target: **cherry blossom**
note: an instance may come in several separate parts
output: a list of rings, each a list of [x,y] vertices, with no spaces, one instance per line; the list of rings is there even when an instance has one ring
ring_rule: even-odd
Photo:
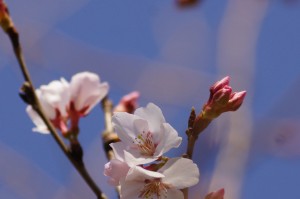
[[[168,123],[167,124],[160,108],[152,103],[150,103],[144,108],[139,108],[132,114],[124,112],[115,112],[112,119],[113,126],[121,141],[121,142],[111,144],[111,148],[112,147],[116,156],[124,156],[125,162],[136,165],[149,163],[157,159],[172,148],[175,148],[179,146],[182,140],[178,135],[177,131]]]
[[[100,83],[100,78],[96,74],[89,72],[82,72],[74,75],[69,83],[63,78],[51,82],[47,85],[43,85],[38,89],[36,89],[36,94],[45,113],[54,126],[62,132],[65,137],[70,133],[78,134],[78,125],[80,117],[85,116],[89,113],[94,106],[107,94],[108,90],[108,83]],[[36,126],[33,130],[38,132],[45,133],[50,133],[44,123],[39,116],[34,110],[30,104],[26,109],[27,113],[33,121]],[[69,129],[67,125],[69,119],[71,122],[71,126]]]
[[[199,170],[196,164],[193,163],[192,160],[184,158],[172,158],[174,159],[169,159],[167,163],[163,166],[156,172],[147,170],[141,167],[137,166],[133,167],[129,170],[127,175],[125,179],[121,181],[121,199],[147,199],[149,198],[160,199],[164,198],[169,199],[184,199],[183,193],[179,190],[185,188],[198,184],[199,178]]]
[[[56,80],[51,82],[47,85],[41,85],[40,89],[36,89],[36,94],[45,112],[46,116],[50,119],[54,126],[62,131],[66,131],[66,118],[68,117],[67,110],[69,105],[70,97],[69,88],[69,84],[63,77],[60,81]],[[45,133],[50,133],[42,120],[32,107],[30,104],[26,109],[28,114],[36,126],[33,130],[38,132]]]
[[[122,97],[122,98],[118,104],[114,109],[114,112],[122,112],[133,113],[136,109],[138,106],[137,101],[140,95],[139,92],[135,91],[134,91]]]

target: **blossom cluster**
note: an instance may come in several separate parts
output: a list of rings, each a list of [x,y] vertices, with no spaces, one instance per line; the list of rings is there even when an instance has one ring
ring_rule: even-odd
[[[62,132],[63,136],[67,137],[71,133],[78,132],[78,125],[80,117],[83,117],[87,115],[95,105],[107,95],[109,87],[108,82],[101,83],[98,75],[90,72],[82,72],[74,75],[69,82],[62,78],[59,80],[54,80],[47,85],[43,85],[35,91],[38,98],[44,110],[46,115],[53,125]],[[26,111],[36,126],[33,130],[34,131],[46,134],[50,133],[45,124],[31,105],[27,105]],[[70,122],[70,127],[67,126]]]
[[[105,165],[104,175],[109,176],[109,184],[116,186],[120,185],[121,191],[120,195],[122,199],[148,198],[158,198],[183,199],[184,196],[181,190],[194,185],[198,183],[199,177],[199,170],[197,166],[192,160],[184,158],[168,158],[163,155],[172,148],[176,148],[181,144],[182,138],[178,136],[177,132],[170,124],[166,122],[164,117],[160,108],[152,103],[149,103],[146,107],[137,109],[133,114],[125,112],[115,112],[112,119],[113,126],[121,141],[119,142],[110,144],[115,154],[115,158]]]

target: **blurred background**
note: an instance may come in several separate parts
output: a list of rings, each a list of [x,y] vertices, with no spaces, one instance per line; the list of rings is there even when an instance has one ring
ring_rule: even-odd
[[[202,0],[193,6],[181,7],[173,0],[130,0],[126,1],[112,0],[59,0],[43,1],[27,0],[25,1],[7,1],[11,14],[20,33],[26,60],[36,87],[62,77],[68,79],[77,72],[90,71],[98,73],[103,81],[110,82],[110,97],[116,104],[122,96],[134,90],[141,92],[140,106],[144,106],[150,101],[161,107],[166,119],[179,133],[184,139],[181,147],[170,152],[169,156],[180,156],[186,149],[185,131],[187,127],[187,120],[192,105],[199,112],[209,96],[208,88],[217,80],[228,74],[231,78],[231,85],[235,91],[247,90],[246,100],[243,105],[237,112],[224,114],[212,123],[199,138],[193,157],[199,166],[201,175],[199,184],[190,189],[190,199],[202,199],[206,193],[225,187],[225,199],[299,199],[300,169],[300,78],[300,3],[296,0]],[[0,191],[0,199],[79,199],[95,197],[63,155],[51,136],[32,133],[33,124],[25,112],[26,105],[19,99],[18,92],[23,80],[7,37],[1,32],[0,37]],[[97,183],[110,198],[117,198],[112,187],[108,186],[102,173],[106,158],[102,151],[101,133],[104,128],[103,114],[99,105],[85,118],[81,120],[81,132],[79,137],[85,152],[84,160],[88,169]]]

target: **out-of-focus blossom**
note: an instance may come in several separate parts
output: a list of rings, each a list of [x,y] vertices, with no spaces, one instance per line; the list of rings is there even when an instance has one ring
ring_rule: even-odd
[[[246,95],[246,91],[234,92],[232,92],[232,88],[229,85],[229,78],[228,76],[215,83],[210,89],[210,96],[208,101],[204,106],[202,112],[204,118],[207,119],[213,119],[219,116],[221,113],[229,111],[236,111],[241,105]]]
[[[215,192],[212,192],[207,195],[206,195],[205,199],[224,199],[225,190],[223,188]]]
[[[78,73],[73,76],[70,83],[71,101],[74,105],[75,110],[81,114],[83,116],[87,115],[95,105],[99,103],[107,94],[108,92],[109,86],[107,82],[101,83],[98,75],[94,73],[88,72],[80,72],[82,73]]]
[[[167,124],[160,108],[150,102],[145,108],[139,108],[132,114],[124,112],[117,112],[113,115],[112,122],[115,130],[119,137],[121,142],[111,144],[115,154],[119,156],[124,156],[125,161],[131,163],[135,165],[144,164],[154,161],[172,148],[179,146],[182,140],[178,135],[177,131],[168,123]]]
[[[137,101],[140,95],[139,92],[135,91],[134,91],[122,97],[122,98],[117,106],[115,107],[114,112],[122,112],[133,113],[138,106]]]
[[[195,4],[200,0],[177,0],[177,3],[181,6],[190,6]]]
[[[8,29],[14,27],[13,23],[10,16],[9,15],[8,9],[6,5],[3,0],[0,0],[0,25],[5,32],[7,32]]]
[[[121,181],[121,199],[137,199],[141,198],[144,199],[153,198],[180,199],[184,198],[183,194],[180,189],[186,188],[194,185],[198,183],[199,179],[199,170],[196,164],[193,163],[192,160],[184,158],[172,158],[174,159],[169,159],[167,163],[156,172],[147,170],[141,167],[137,166],[133,167],[129,170],[127,175],[125,179]]]
[[[51,82],[47,85],[43,85],[38,89],[36,90],[36,94],[45,113],[55,127],[59,129],[63,132],[67,132],[66,121],[68,115],[67,110],[69,105],[70,97],[69,88],[69,84],[63,77],[60,81],[56,80]],[[43,133],[49,133],[49,132],[44,123],[39,116],[32,107],[33,106],[29,105],[26,110],[28,114],[33,121],[36,126],[32,131],[37,131]]]
[[[36,94],[45,113],[48,118],[56,128],[62,132],[64,136],[68,136],[68,134],[78,134],[78,125],[80,117],[85,116],[89,113],[92,108],[107,94],[108,90],[108,83],[100,83],[100,78],[96,74],[88,72],[81,72],[83,73],[78,73],[73,76],[69,84],[65,79],[57,80],[51,82],[47,85],[43,85],[38,89],[36,90]],[[44,123],[39,116],[30,105],[26,110],[33,121],[37,127],[32,130],[39,132],[44,133],[49,132]],[[70,118],[72,127],[68,128],[67,123]]]

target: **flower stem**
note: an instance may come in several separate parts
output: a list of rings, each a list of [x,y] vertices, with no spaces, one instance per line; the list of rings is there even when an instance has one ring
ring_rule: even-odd
[[[116,133],[114,132],[112,124],[112,113],[113,105],[111,100],[110,100],[107,95],[102,101],[102,103],[101,103],[104,114],[105,124],[105,129],[102,134],[103,146],[108,160],[110,160],[114,158],[114,154],[112,149],[109,144],[112,143],[120,141]],[[120,197],[120,186],[117,186],[116,189],[119,199]]]
[[[30,77],[30,75],[26,66],[23,56],[20,43],[19,40],[19,35],[17,31],[14,27],[12,27],[8,29],[6,33],[7,33],[12,43],[13,49],[21,70],[25,80],[28,84],[32,92],[29,92],[33,95],[31,97],[33,98],[32,105],[35,110],[39,115],[49,130],[54,139],[57,143],[63,152],[87,184],[90,187],[97,197],[97,199],[106,199],[106,197],[98,187],[92,179],[88,173],[83,163],[79,163],[75,160],[72,157],[69,150],[49,120],[46,116],[40,103],[35,93],[35,89]]]

